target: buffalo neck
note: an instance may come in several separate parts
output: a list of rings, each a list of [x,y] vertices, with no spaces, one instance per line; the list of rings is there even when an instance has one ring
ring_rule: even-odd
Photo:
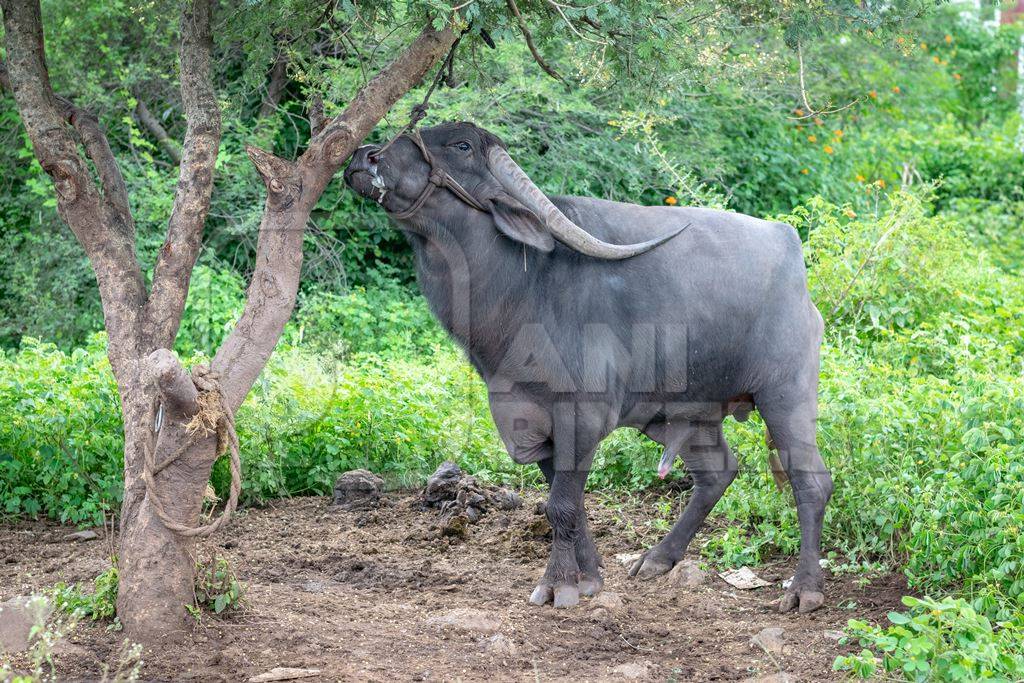
[[[461,205],[442,221],[423,214],[398,222],[414,250],[418,284],[432,311],[451,336],[466,350],[471,361],[485,377],[494,372],[504,352],[521,325],[542,320],[550,305],[542,295],[552,257],[501,235],[495,228],[490,215]]]

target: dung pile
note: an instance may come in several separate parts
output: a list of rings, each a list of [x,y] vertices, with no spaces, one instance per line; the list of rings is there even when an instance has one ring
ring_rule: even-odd
[[[481,484],[472,476],[465,475],[455,462],[446,461],[429,477],[422,495],[424,504],[428,507],[437,509],[440,513],[442,534],[463,538],[468,537],[470,524],[476,523],[483,515],[492,510],[508,511],[520,507],[523,502],[518,494],[506,488]]]

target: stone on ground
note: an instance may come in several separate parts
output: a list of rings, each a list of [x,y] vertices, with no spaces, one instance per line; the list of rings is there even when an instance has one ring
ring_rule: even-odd
[[[787,645],[784,628],[779,627],[769,627],[763,629],[750,640],[751,646],[756,646],[771,654],[782,654]]]
[[[384,482],[380,477],[365,469],[356,469],[344,473],[335,481],[333,504],[350,510],[363,509],[376,505],[382,495]]]
[[[667,576],[669,584],[676,587],[697,587],[704,583],[707,577],[707,573],[701,569],[698,562],[694,560],[683,560],[676,564]]]
[[[605,591],[600,593],[591,600],[591,605],[595,608],[603,608],[609,611],[616,611],[622,609],[624,606],[623,598],[616,592]]]
[[[501,633],[497,633],[484,640],[483,645],[485,650],[493,654],[501,656],[513,656],[517,653],[518,648],[514,642],[509,638]]]
[[[45,623],[53,608],[47,600],[40,596],[19,596],[10,599],[0,604],[0,654],[14,653],[27,650],[31,644],[30,639],[31,629],[38,623]]]
[[[633,662],[616,666],[611,669],[611,673],[617,677],[627,680],[645,680],[650,678],[652,666],[649,661]]]
[[[436,615],[428,618],[426,624],[456,631],[489,635],[499,631],[501,624],[499,620],[490,613],[482,610],[469,608],[458,608],[441,615]]]

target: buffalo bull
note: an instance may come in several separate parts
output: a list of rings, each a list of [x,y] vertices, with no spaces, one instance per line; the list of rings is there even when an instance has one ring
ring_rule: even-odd
[[[819,557],[823,514],[834,485],[816,446],[817,389],[823,322],[808,293],[800,240],[792,227],[733,213],[699,208],[649,207],[582,197],[548,197],[538,189],[494,135],[470,123],[451,123],[404,135],[383,151],[372,145],[358,149],[344,175],[356,192],[379,203],[406,235],[414,251],[419,284],[434,314],[462,347],[488,387],[491,414],[510,455],[517,463],[537,463],[551,488],[546,513],[555,532],[548,566],[529,601],[566,608],[602,589],[601,562],[587,523],[582,496],[593,456],[601,440],[617,427],[634,427],[666,447],[660,470],[663,477],[678,455],[694,478],[694,489],[678,522],[631,568],[631,575],[649,579],[669,571],[682,557],[695,532],[737,474],[737,461],[723,437],[722,420],[730,414],[742,420],[755,406],[763,418],[795,497],[801,532],[799,568],[779,604],[780,611],[817,609],[825,600]]]

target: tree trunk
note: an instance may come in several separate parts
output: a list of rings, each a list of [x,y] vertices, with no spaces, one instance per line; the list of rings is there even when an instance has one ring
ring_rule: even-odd
[[[126,399],[122,398],[125,423],[125,462],[132,464],[131,473],[126,466],[126,483],[120,525],[119,591],[116,610],[133,639],[150,643],[185,633],[189,625],[187,607],[194,603],[195,539],[169,530],[153,508],[154,501],[137,466],[144,461],[144,447],[155,448],[155,462],[160,463],[184,448],[182,454],[155,476],[156,494],[166,514],[187,526],[197,526],[212,465],[216,458],[216,435],[194,437],[187,434],[185,426],[199,410],[196,386],[169,351],[161,350],[153,353],[135,368],[135,378],[127,384]],[[159,435],[154,435],[152,410],[158,401],[164,409]]]

